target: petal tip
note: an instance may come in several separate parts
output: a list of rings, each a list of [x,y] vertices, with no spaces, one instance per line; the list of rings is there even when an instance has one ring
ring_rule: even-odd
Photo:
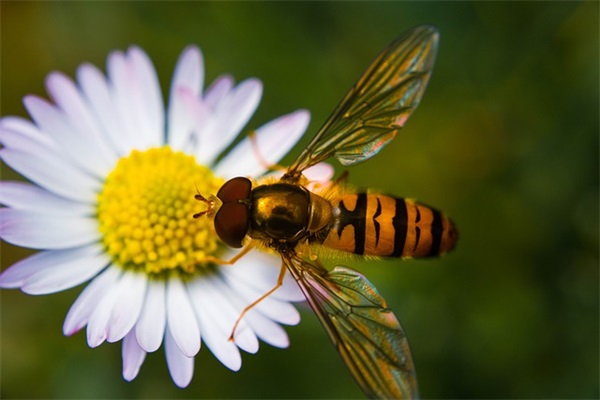
[[[197,46],[198,45],[190,44],[183,49],[181,53],[181,58],[184,59],[188,59],[189,56],[191,58],[195,61],[201,61],[202,59],[202,54],[201,49]]]
[[[95,348],[99,346],[105,341],[107,336],[105,332],[100,334],[95,335],[91,335],[89,331],[89,326],[88,329],[88,333],[87,338],[88,346],[91,348]]]

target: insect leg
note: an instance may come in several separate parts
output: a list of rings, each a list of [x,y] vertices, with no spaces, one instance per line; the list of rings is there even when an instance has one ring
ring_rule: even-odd
[[[221,265],[232,265],[237,261],[247,254],[254,246],[253,244],[249,244],[246,246],[233,257],[231,259],[227,260],[220,259],[216,257],[211,256],[207,256],[204,260],[201,261],[206,262],[210,262]]]
[[[284,263],[282,263],[277,281],[274,287],[272,288],[257,299],[247,306],[244,309],[239,316],[235,323],[228,341],[233,341],[235,332],[239,324],[245,315],[245,314],[262,301],[268,297],[278,289],[282,286],[285,275],[286,267]]]
[[[335,184],[339,185],[343,185],[347,183],[348,178],[349,174],[348,170],[345,170],[339,177],[334,180]]]
[[[256,136],[256,131],[250,131],[248,135],[253,152],[262,166],[269,171],[285,171],[288,169],[280,165],[274,164],[269,163],[263,156],[260,151],[257,141]]]

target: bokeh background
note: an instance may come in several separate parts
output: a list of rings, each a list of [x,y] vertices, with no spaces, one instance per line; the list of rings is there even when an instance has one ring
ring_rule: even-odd
[[[438,260],[349,263],[369,275],[403,323],[411,343],[423,398],[599,398],[599,273],[598,268],[599,2],[284,2],[1,2],[1,115],[26,115],[20,99],[27,93],[45,95],[44,78],[50,70],[61,70],[72,76],[80,62],[89,61],[103,67],[109,51],[139,44],[155,62],[165,93],[179,52],[191,42],[200,45],[205,55],[207,82],[228,71],[239,80],[255,75],[264,81],[263,103],[248,126],[254,128],[280,114],[304,107],[312,111],[311,133],[315,131],[376,54],[401,31],[422,23],[437,24],[442,36],[436,67],[424,100],[399,137],[377,157],[350,170],[350,183],[431,203],[452,216],[461,231],[458,250]],[[61,335],[62,320],[81,288],[35,298],[14,290],[1,292],[1,398],[363,398],[311,311],[302,306],[303,323],[288,329],[292,345],[288,350],[275,349],[263,344],[257,355],[244,354],[241,372],[228,371],[204,348],[197,357],[195,377],[188,389],[178,389],[169,378],[162,351],[149,355],[137,379],[129,384],[122,379],[120,345],[105,344],[94,350],[87,348],[84,332],[68,339]],[[2,270],[30,253],[2,242]],[[15,173],[2,164],[2,179],[18,179]]]

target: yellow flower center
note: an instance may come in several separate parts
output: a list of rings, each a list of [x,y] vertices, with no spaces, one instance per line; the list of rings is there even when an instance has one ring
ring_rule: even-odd
[[[125,268],[140,270],[152,275],[175,271],[191,274],[207,269],[206,257],[215,254],[219,247],[219,243],[209,218],[192,219],[192,215],[198,211],[199,204],[194,198],[196,190],[204,194],[217,192],[223,181],[214,177],[210,169],[196,163],[194,157],[174,151],[169,146],[141,151],[134,150],[130,155],[119,160],[115,168],[108,176],[98,197],[98,219],[106,250],[115,263]]]

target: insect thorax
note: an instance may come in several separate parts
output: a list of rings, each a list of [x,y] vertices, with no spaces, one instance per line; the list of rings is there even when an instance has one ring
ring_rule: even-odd
[[[312,193],[302,186],[284,183],[257,186],[251,193],[250,228],[248,233],[252,238],[271,241],[289,243],[295,243],[324,228],[329,224],[331,217],[331,206],[328,201]]]

